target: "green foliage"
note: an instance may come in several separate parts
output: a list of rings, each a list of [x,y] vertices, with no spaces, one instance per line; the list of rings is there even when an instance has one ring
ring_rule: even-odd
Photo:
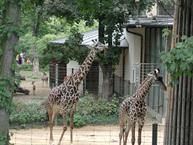
[[[62,0],[56,1],[52,1],[48,0],[46,3],[48,10],[49,13],[56,16],[60,17],[62,16],[63,17],[67,15],[71,16],[70,19],[74,21],[75,20],[80,21],[78,20],[83,19],[86,21],[86,25],[90,26],[94,24],[95,20],[100,20],[101,24],[105,26],[104,37],[104,41],[109,43],[109,46],[112,48],[111,45],[112,41],[109,40],[113,38],[116,40],[113,43],[117,46],[118,39],[120,38],[123,26],[122,26],[128,16],[128,15],[133,14],[133,11],[144,10],[152,6],[154,1],[150,0],[140,0],[139,2],[139,6],[133,1],[111,0],[103,0],[99,2],[98,0],[83,0],[75,1],[71,0],[71,1],[67,0],[63,1]],[[117,64],[119,59],[118,59],[121,52],[121,50],[117,48],[114,49],[109,49],[104,55],[105,56],[100,55],[100,59],[103,63],[104,64],[111,64],[111,66],[113,61],[113,65]],[[115,36],[111,36],[113,35],[113,32]]]
[[[170,74],[172,83],[174,84],[178,79],[183,74],[187,76],[191,76],[192,75],[193,59],[193,37],[186,38],[188,37],[184,36],[182,38],[182,42],[177,43],[175,48],[172,49],[168,52],[166,52],[162,53],[161,58],[167,70]]]
[[[74,118],[74,126],[77,128],[85,126],[87,122],[85,121],[87,120],[78,113],[75,113]]]
[[[108,43],[109,48],[103,55],[101,54],[99,55],[100,61],[103,65],[112,65],[112,66],[116,65],[119,61],[119,57],[121,53],[121,49],[120,49],[116,46],[119,45],[119,40],[122,33],[123,23],[126,22],[129,15],[135,15],[133,14],[137,12],[135,11],[142,11],[149,8],[155,3],[151,0],[140,0],[138,4],[134,1],[111,0],[103,0],[99,2],[98,0],[89,0],[91,1],[84,0],[80,0],[78,1],[77,2],[77,7],[80,12],[80,15],[89,23],[87,24],[92,24],[92,21],[95,19],[99,21],[104,27],[104,38],[99,38],[99,40]],[[114,46],[111,45],[113,44]]]
[[[28,33],[20,37],[19,42],[16,48],[18,53],[21,53],[24,49],[28,55],[31,55],[32,51],[31,53],[31,48],[33,47],[36,42],[36,38],[34,36],[33,37],[31,33]]]
[[[89,50],[87,50],[89,49],[83,46],[81,46],[81,44],[83,40],[83,35],[79,32],[79,28],[76,26],[74,27],[72,27],[71,30],[71,34],[68,38],[65,43],[65,47],[69,49],[71,56],[69,56],[69,60],[75,60],[79,62],[80,63],[82,63],[86,57],[88,53]]]
[[[24,126],[29,123],[45,123],[47,120],[46,111],[44,107],[37,103],[33,103],[33,102],[31,103],[25,103],[27,104],[19,103],[14,103],[10,116],[10,121],[11,125],[17,125]]]
[[[32,71],[32,65],[28,64],[23,64],[19,66],[19,69],[23,71]]]
[[[12,95],[14,87],[14,86],[13,82],[11,78],[7,78],[5,75],[4,77],[0,77],[0,108],[5,108],[6,111],[9,112],[11,108],[12,102],[11,104],[12,100],[11,102],[12,98]]]
[[[7,135],[0,134],[0,145],[4,145],[8,144],[8,142]]]
[[[78,13],[76,9],[75,1],[73,0],[59,0],[55,1],[51,0],[46,0],[44,4],[45,4],[45,8],[47,12],[48,15],[53,16],[53,15],[55,16],[64,18],[64,17],[70,22],[71,22],[79,20]]]
[[[88,48],[83,47],[85,46],[80,46],[80,45],[82,41],[82,35],[77,28],[77,26],[73,27],[72,26],[70,33],[71,33],[69,37],[65,40],[65,44],[62,44],[50,43],[46,49],[43,50],[45,51],[40,53],[43,54],[42,61],[43,64],[46,65],[50,62],[54,60],[54,61],[68,63],[70,59],[71,60],[76,60],[81,63],[85,58],[88,53]]]
[[[82,96],[79,102],[78,102],[76,111],[74,115],[74,126],[77,127],[81,127],[85,125],[92,124],[108,124],[117,123],[118,117],[118,110],[119,104],[117,99],[115,98],[110,102],[104,99],[100,99],[96,100],[91,95],[87,94],[83,97]],[[48,119],[46,113],[46,109],[39,103],[31,102],[30,104],[29,102],[24,104],[24,103],[15,102],[12,108],[10,115],[10,123],[12,126],[19,125],[20,127],[24,127],[28,124],[37,124],[41,125],[47,123]],[[57,124],[62,125],[63,123],[63,119],[60,115],[57,119]],[[67,119],[68,125],[69,123],[69,115]]]
[[[171,35],[171,30],[167,28],[164,28],[162,31],[162,37],[169,37],[167,36]]]
[[[88,95],[88,93],[85,97],[81,98],[78,104],[77,109],[77,113],[84,119],[85,119],[86,124],[100,124],[113,123],[117,123],[118,115],[118,110],[119,104],[118,99],[112,99],[111,103],[104,99],[100,99],[96,100],[91,96]]]

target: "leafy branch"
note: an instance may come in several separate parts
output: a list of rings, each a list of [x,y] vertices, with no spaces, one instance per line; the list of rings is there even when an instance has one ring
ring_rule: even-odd
[[[177,43],[175,48],[171,49],[169,52],[165,52],[161,54],[161,58],[165,66],[171,77],[171,83],[174,84],[176,83],[179,77],[183,75],[187,76],[191,76],[192,75],[193,65],[193,36],[188,38],[186,36],[182,36],[182,42]]]

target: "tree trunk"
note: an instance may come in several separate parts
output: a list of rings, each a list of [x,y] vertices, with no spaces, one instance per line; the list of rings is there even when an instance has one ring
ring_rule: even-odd
[[[104,31],[105,27],[103,23],[102,25],[102,22],[104,18],[102,15],[99,19],[99,32],[98,30],[99,36],[99,41],[102,43],[104,43],[104,33],[105,29]]]
[[[33,64],[33,73],[34,75],[39,74],[39,58],[36,56],[34,56],[32,66]]]
[[[32,35],[37,38],[39,34],[40,19],[41,17],[41,10],[40,10],[36,8],[34,16],[34,20],[32,26]],[[33,59],[32,57],[33,61],[32,63],[33,67],[33,72],[34,74],[38,74],[39,72],[39,57],[37,52],[37,48],[36,44],[34,44],[31,49],[32,49],[33,55]]]
[[[164,145],[192,145],[193,143],[193,77],[192,77],[181,76],[179,79],[179,84],[170,90],[169,95],[170,93],[169,100],[168,112],[167,114],[165,134]],[[173,41],[172,46],[175,47],[176,42],[179,42],[182,35],[191,36],[193,36],[193,1],[191,0],[176,0],[175,5],[175,17],[173,33]],[[192,76],[193,76],[193,72],[192,71]]]
[[[107,66],[102,65],[104,66],[101,66],[103,74],[103,78],[102,89],[102,97],[105,98],[110,101],[112,100],[113,90],[113,71],[112,66],[109,65]]]
[[[5,32],[10,35],[6,35],[2,37],[4,38],[1,38],[1,44],[0,46],[2,47],[3,53],[1,57],[1,63],[2,65],[0,67],[1,72],[0,73],[1,77],[5,78],[5,77],[11,80],[14,80],[12,79],[14,75],[13,64],[15,61],[15,46],[18,41],[18,32],[9,31],[10,30],[19,30],[20,16],[20,7],[17,0],[8,0],[6,1],[5,2],[5,10],[3,13],[3,19],[2,24],[6,26],[9,32]],[[5,108],[0,108],[0,134],[5,136],[6,137],[8,136],[9,124],[9,115]],[[6,88],[9,88],[9,92],[13,92],[13,87],[11,87],[8,83],[7,86],[3,86]],[[7,140],[5,144],[8,144],[8,138],[5,140]],[[0,96],[0,97],[4,97],[2,96]]]

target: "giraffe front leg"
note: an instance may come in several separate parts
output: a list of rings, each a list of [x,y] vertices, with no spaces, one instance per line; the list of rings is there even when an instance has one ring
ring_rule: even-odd
[[[133,123],[132,128],[132,137],[131,141],[132,145],[136,144],[135,143],[135,125],[137,124]]]
[[[62,114],[63,118],[63,122],[64,120],[63,124],[63,128],[62,133],[59,140],[58,145],[61,145],[61,142],[65,132],[67,129],[66,115],[66,112]]]
[[[70,140],[72,145],[73,139],[73,135],[74,121],[74,114],[76,107],[76,105],[74,104],[72,109],[70,113]]]
[[[140,121],[137,123],[139,124],[138,127],[138,145],[141,145],[141,135],[142,129],[144,125],[144,120]]]

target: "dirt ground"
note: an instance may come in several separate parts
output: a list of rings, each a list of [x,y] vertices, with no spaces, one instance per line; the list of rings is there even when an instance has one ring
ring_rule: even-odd
[[[113,126],[107,125],[109,126],[88,126],[76,129],[74,129],[73,141],[73,145],[118,145],[119,143],[119,136],[118,138],[119,131],[119,127],[117,126]],[[14,145],[48,145],[49,143],[49,129],[47,128],[43,128],[39,129],[30,129],[14,130],[10,130],[13,135],[11,138],[11,143],[14,143]],[[145,126],[143,130],[142,137],[142,144],[140,145],[151,145],[152,143],[152,137],[151,126]],[[62,143],[62,145],[70,145],[70,134],[69,127],[68,129],[64,135]],[[54,144],[56,145],[63,127],[55,127],[54,130],[54,140],[55,138]],[[162,145],[163,143],[163,127],[159,126],[158,139],[158,145]],[[130,142],[130,135],[128,139],[128,144],[132,144]],[[136,133],[136,139],[137,137],[137,131]]]
[[[44,82],[44,84],[40,79],[36,79],[35,82],[36,90],[35,88],[35,92],[33,95],[33,90],[32,81],[34,80],[30,79],[25,81],[22,81],[20,85],[23,88],[30,90],[30,93],[31,94],[27,95],[20,93],[15,94],[13,100],[16,101],[24,101],[22,102],[29,101],[41,101],[45,100],[48,96],[48,94],[50,90],[50,88],[49,88],[47,83]]]
[[[119,143],[119,129],[118,125],[107,125],[105,126],[87,126],[80,128],[75,128],[73,138],[74,138],[73,145],[118,145]],[[15,130],[17,129],[12,129],[10,130],[11,136],[11,141],[9,141],[15,145],[48,145],[49,143],[49,128],[45,127],[47,128],[37,128],[23,129]],[[32,101],[44,101],[47,97],[50,90],[48,86],[48,84],[43,84],[40,78],[39,78],[35,80],[36,89],[35,94],[36,95],[33,95],[32,86],[32,79],[27,79],[26,81],[22,81],[21,86],[25,88],[30,90],[30,95],[18,94],[17,93],[14,97],[14,101],[25,101],[23,102]],[[142,144],[140,145],[151,145],[152,143],[152,128],[151,124],[146,123],[145,127],[143,128],[142,137]],[[54,128],[54,145],[56,145],[59,138],[62,130],[62,126],[57,126],[55,127]],[[159,126],[158,129],[158,145],[162,145],[163,143],[163,134],[164,130],[163,126]],[[70,145],[70,132],[69,127],[68,129],[64,135],[62,143],[62,145]],[[130,142],[130,135],[128,140],[128,144],[132,144]],[[137,130],[136,132],[136,145],[137,143]]]

